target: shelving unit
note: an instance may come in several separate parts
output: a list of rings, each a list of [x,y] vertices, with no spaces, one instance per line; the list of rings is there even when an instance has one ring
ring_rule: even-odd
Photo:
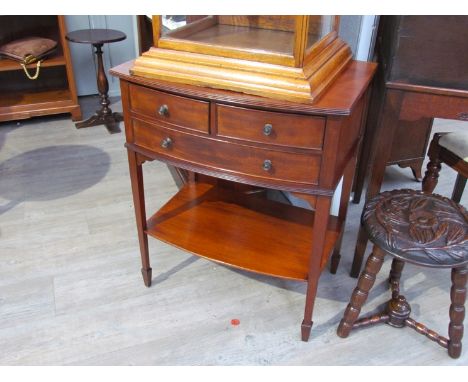
[[[72,120],[81,120],[81,110],[78,102],[74,77],[70,54],[67,43],[65,39],[66,29],[65,21],[63,16],[0,16],[0,44],[27,36],[36,36],[50,38],[55,40],[59,43],[56,52],[45,59],[41,66],[40,74],[38,80],[29,80],[25,75],[21,66],[17,62],[4,58],[0,58],[0,117],[0,121],[25,119],[36,116],[65,113],[71,113]],[[32,64],[27,67],[33,69],[36,65]]]

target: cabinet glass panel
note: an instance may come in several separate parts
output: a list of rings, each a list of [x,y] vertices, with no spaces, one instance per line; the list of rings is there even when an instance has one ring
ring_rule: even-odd
[[[324,37],[335,29],[335,16],[327,15],[323,16],[309,16],[309,22],[307,38],[307,44],[306,49],[308,49]]]
[[[268,16],[231,16],[227,15],[213,16],[175,16],[163,15],[161,19],[161,40],[183,40],[186,44],[179,47],[184,50],[192,50],[189,45],[193,44],[222,49],[255,52],[266,54],[273,54],[284,55],[292,57],[294,48],[296,21],[295,16],[282,16],[278,15]]]
[[[186,26],[195,22],[196,21],[208,17],[206,16],[202,16],[196,15],[198,16],[176,15],[163,15],[161,18],[162,23],[161,28],[161,35],[164,36],[181,29]]]

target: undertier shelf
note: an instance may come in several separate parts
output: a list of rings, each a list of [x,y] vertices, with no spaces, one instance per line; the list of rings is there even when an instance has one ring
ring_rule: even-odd
[[[230,266],[267,275],[296,280],[307,280],[308,276],[309,254],[311,253],[314,212],[304,209],[269,200],[259,195],[242,193],[204,183],[190,183],[185,186],[147,222],[147,233],[153,237],[196,255]],[[322,253],[321,268],[325,266],[329,256],[339,236],[340,229],[337,218],[331,216],[326,236],[326,243]]]

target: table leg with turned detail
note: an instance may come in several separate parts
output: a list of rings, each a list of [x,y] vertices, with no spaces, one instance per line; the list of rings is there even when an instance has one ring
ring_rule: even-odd
[[[103,52],[102,48],[105,43],[110,43],[124,40],[127,36],[119,31],[108,29],[90,29],[86,30],[79,30],[68,33],[66,39],[76,43],[85,43],[92,44],[94,48],[97,62],[97,87],[99,94],[101,108],[96,111],[92,116],[85,120],[75,124],[76,128],[84,128],[101,125],[105,125],[109,133],[116,133],[120,132],[119,123],[124,120],[122,114],[117,112],[112,112],[109,106],[110,104],[108,93],[109,89],[109,83],[105,71],[103,61]]]
[[[101,108],[95,112],[96,113],[89,118],[75,124],[76,128],[83,128],[101,125],[105,125],[110,133],[120,133],[119,124],[123,119],[122,113],[114,112],[109,108],[110,103],[108,95],[109,85],[104,68],[102,54],[103,56],[102,48],[103,44],[93,44],[97,60],[98,71],[97,74],[97,85],[99,93]]]

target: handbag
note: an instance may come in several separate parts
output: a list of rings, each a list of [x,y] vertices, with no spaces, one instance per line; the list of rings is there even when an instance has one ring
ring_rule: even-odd
[[[0,47],[0,55],[19,62],[25,73],[29,79],[34,80],[38,78],[42,60],[55,51],[57,46],[57,42],[48,38],[36,37],[23,37],[25,38],[18,39],[5,44]],[[34,75],[30,74],[26,66],[33,63],[36,63],[36,71]]]

